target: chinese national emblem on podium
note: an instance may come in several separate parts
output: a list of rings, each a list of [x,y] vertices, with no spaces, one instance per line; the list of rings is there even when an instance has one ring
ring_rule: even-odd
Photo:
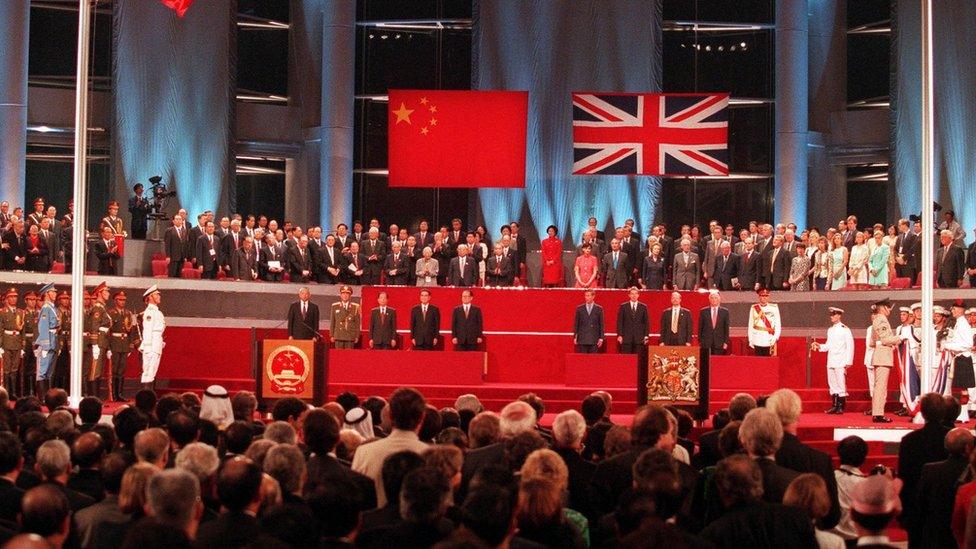
[[[301,349],[292,345],[287,345],[276,348],[269,354],[265,363],[265,380],[273,392],[293,396],[303,396],[307,391],[306,383],[311,371],[310,357]]]

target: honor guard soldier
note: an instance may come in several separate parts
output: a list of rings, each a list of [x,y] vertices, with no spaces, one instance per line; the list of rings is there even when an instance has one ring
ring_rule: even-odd
[[[38,315],[37,328],[37,333],[33,348],[37,364],[36,387],[36,395],[43,399],[49,387],[58,348],[59,321],[55,303],[57,292],[51,282],[41,288],[40,292],[43,302]]]
[[[828,414],[843,414],[848,394],[846,390],[846,369],[853,364],[854,352],[854,342],[852,332],[841,320],[845,310],[835,307],[829,307],[828,312],[832,326],[828,329],[826,342],[822,344],[815,341],[810,345],[813,352],[827,352],[827,377],[829,390],[832,398],[832,407],[824,412]]]
[[[86,331],[88,335],[88,345],[90,349],[90,363],[84,372],[85,389],[83,393],[87,396],[98,396],[98,385],[103,373],[107,353],[109,349],[110,330],[112,323],[105,306],[110,294],[109,287],[103,282],[92,291],[94,301],[86,317]]]
[[[122,220],[118,215],[120,206],[118,202],[114,200],[109,202],[107,209],[109,214],[100,221],[100,230],[101,230],[107,227],[111,229],[113,237],[119,235],[126,236]]]
[[[0,340],[3,350],[3,384],[7,391],[10,398],[15,399],[22,396],[23,377],[22,362],[24,351],[24,344],[23,333],[25,321],[25,313],[17,307],[18,293],[15,288],[10,287],[5,294],[6,305],[0,315],[0,325],[2,325],[2,336]]]
[[[125,401],[122,395],[123,389],[125,368],[128,356],[132,348],[133,312],[125,307],[127,299],[124,291],[120,290],[113,295],[114,307],[108,310],[108,314],[111,321],[109,345],[109,362],[111,382],[109,400],[119,402]]]
[[[353,349],[360,335],[362,319],[359,304],[351,302],[352,289],[347,285],[343,285],[340,289],[340,301],[333,303],[331,307],[330,326],[330,334],[336,349]]]
[[[887,389],[890,372],[894,364],[894,349],[902,341],[892,330],[888,317],[893,305],[889,298],[874,303],[872,307],[873,314],[872,321],[872,333],[868,345],[873,349],[872,362],[874,373],[872,399],[872,409],[873,423],[892,423],[892,419],[885,416],[884,409],[888,394]]]
[[[749,347],[753,348],[757,356],[775,356],[775,346],[781,334],[781,319],[778,305],[769,303],[770,291],[764,287],[757,291],[759,301],[750,308],[748,327],[748,339]]]
[[[68,372],[70,368],[70,348],[71,326],[71,297],[69,292],[65,291],[60,291],[57,298],[58,304],[57,310],[59,327],[58,336],[58,340],[57,355],[54,372],[51,377],[51,385],[57,388],[68,389]]]
[[[45,206],[45,200],[41,197],[37,197],[34,202],[34,211],[26,217],[25,221],[27,230],[31,225],[39,225],[44,216]]]
[[[22,396],[34,395],[37,366],[37,358],[33,351],[37,335],[37,325],[39,313],[38,300],[38,293],[32,290],[25,294],[24,325],[23,333],[24,339],[24,355],[22,367],[24,373]],[[43,398],[43,394],[38,396]]]
[[[164,316],[158,307],[161,302],[161,293],[155,284],[144,292],[143,298],[147,306],[142,315],[142,340],[138,348],[142,354],[142,369],[141,382],[145,388],[155,389],[155,379],[159,366],[163,349],[165,345],[163,337],[166,326]]]

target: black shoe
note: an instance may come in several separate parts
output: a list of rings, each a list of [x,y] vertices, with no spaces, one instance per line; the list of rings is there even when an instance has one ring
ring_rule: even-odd
[[[832,397],[832,406],[828,409],[823,412],[826,414],[833,414],[837,413],[838,403],[838,399],[837,395],[831,395]]]
[[[892,419],[885,416],[874,416],[872,420],[872,422],[877,423],[892,423],[893,421]]]
[[[905,407],[904,406],[894,414],[900,417],[906,417],[910,415],[910,414],[909,410]]]
[[[836,412],[840,415],[844,414],[846,405],[846,401],[847,397],[843,395],[843,397],[839,396],[838,399],[838,412]]]

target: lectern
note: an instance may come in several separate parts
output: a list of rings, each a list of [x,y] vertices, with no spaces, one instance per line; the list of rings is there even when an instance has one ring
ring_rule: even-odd
[[[326,368],[327,354],[318,342],[310,340],[266,339],[255,343],[256,356],[259,360],[254,369],[258,399],[264,404],[271,403],[281,398],[294,397],[311,402],[317,406],[323,405],[326,395]]]

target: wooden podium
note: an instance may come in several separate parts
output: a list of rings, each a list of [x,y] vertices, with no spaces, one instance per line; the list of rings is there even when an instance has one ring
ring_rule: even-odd
[[[316,406],[323,404],[326,396],[326,361],[327,354],[319,343],[313,340],[266,339],[258,342],[260,360],[257,364],[255,370],[257,397],[262,404],[271,403],[282,398],[293,397],[312,402]]]
[[[638,381],[638,406],[650,403],[673,406],[686,409],[697,419],[702,420],[708,418],[709,394],[709,352],[697,346],[648,346],[646,351],[637,355]]]

